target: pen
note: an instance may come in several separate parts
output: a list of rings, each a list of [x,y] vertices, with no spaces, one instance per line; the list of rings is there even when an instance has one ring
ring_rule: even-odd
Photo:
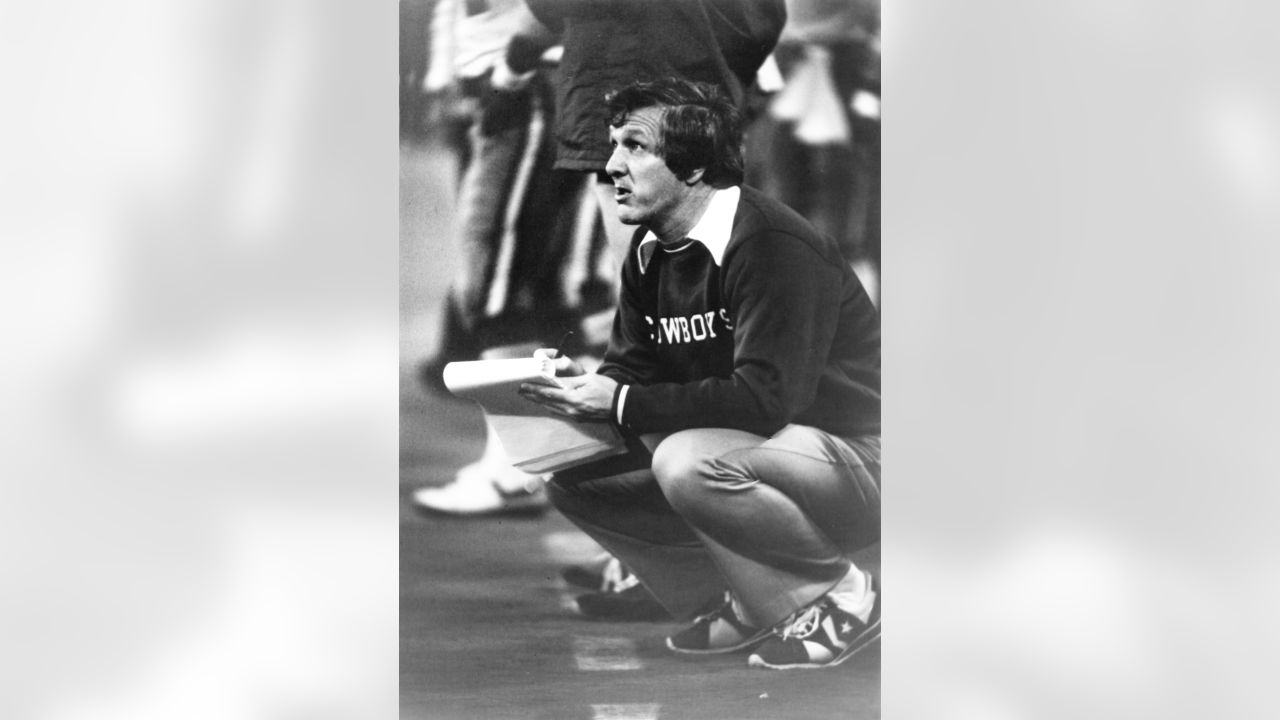
[[[558,359],[563,353],[563,348],[574,334],[574,330],[570,330],[564,334],[559,343],[556,347],[551,359]]]

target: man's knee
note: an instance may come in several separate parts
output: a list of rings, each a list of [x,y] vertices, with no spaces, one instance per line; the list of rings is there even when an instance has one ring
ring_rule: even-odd
[[[674,434],[666,439],[655,449],[653,457],[653,473],[669,502],[678,508],[699,502],[725,482],[737,479],[728,464],[720,461],[717,450],[707,437],[705,430],[689,430]]]
[[[667,438],[655,448],[653,453],[652,466],[653,473],[669,502],[676,504],[683,495],[683,488],[690,483],[696,475],[697,444],[689,431],[675,433]]]

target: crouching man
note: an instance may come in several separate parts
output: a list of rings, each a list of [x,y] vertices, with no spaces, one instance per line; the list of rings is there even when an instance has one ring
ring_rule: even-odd
[[[609,96],[612,155],[607,165],[622,222],[638,225],[624,268],[618,309],[604,363],[591,375],[567,358],[560,359],[557,373],[572,378],[564,390],[529,384],[520,390],[525,397],[582,422],[613,422],[626,436],[660,436],[651,458],[635,455],[558,472],[548,486],[552,505],[629,567],[672,616],[692,624],[666,640],[672,651],[695,654],[749,652],[748,664],[771,669],[838,665],[880,636],[880,596],[873,576],[851,563],[851,553],[878,540],[880,529],[880,340],[878,312],[834,243],[785,206],[743,185],[742,123],[732,103],[708,86],[674,79],[629,86]]]

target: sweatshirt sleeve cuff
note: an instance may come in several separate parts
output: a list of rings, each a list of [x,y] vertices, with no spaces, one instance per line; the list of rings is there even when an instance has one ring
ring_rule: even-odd
[[[627,394],[630,386],[619,382],[615,389],[610,416],[611,420],[617,429],[624,434],[628,434],[627,429],[623,422],[625,403]]]

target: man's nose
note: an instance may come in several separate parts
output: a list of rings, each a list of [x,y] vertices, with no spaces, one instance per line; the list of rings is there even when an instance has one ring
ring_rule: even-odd
[[[625,165],[620,156],[621,147],[615,147],[605,167],[606,173],[612,178],[617,178],[625,175]]]

